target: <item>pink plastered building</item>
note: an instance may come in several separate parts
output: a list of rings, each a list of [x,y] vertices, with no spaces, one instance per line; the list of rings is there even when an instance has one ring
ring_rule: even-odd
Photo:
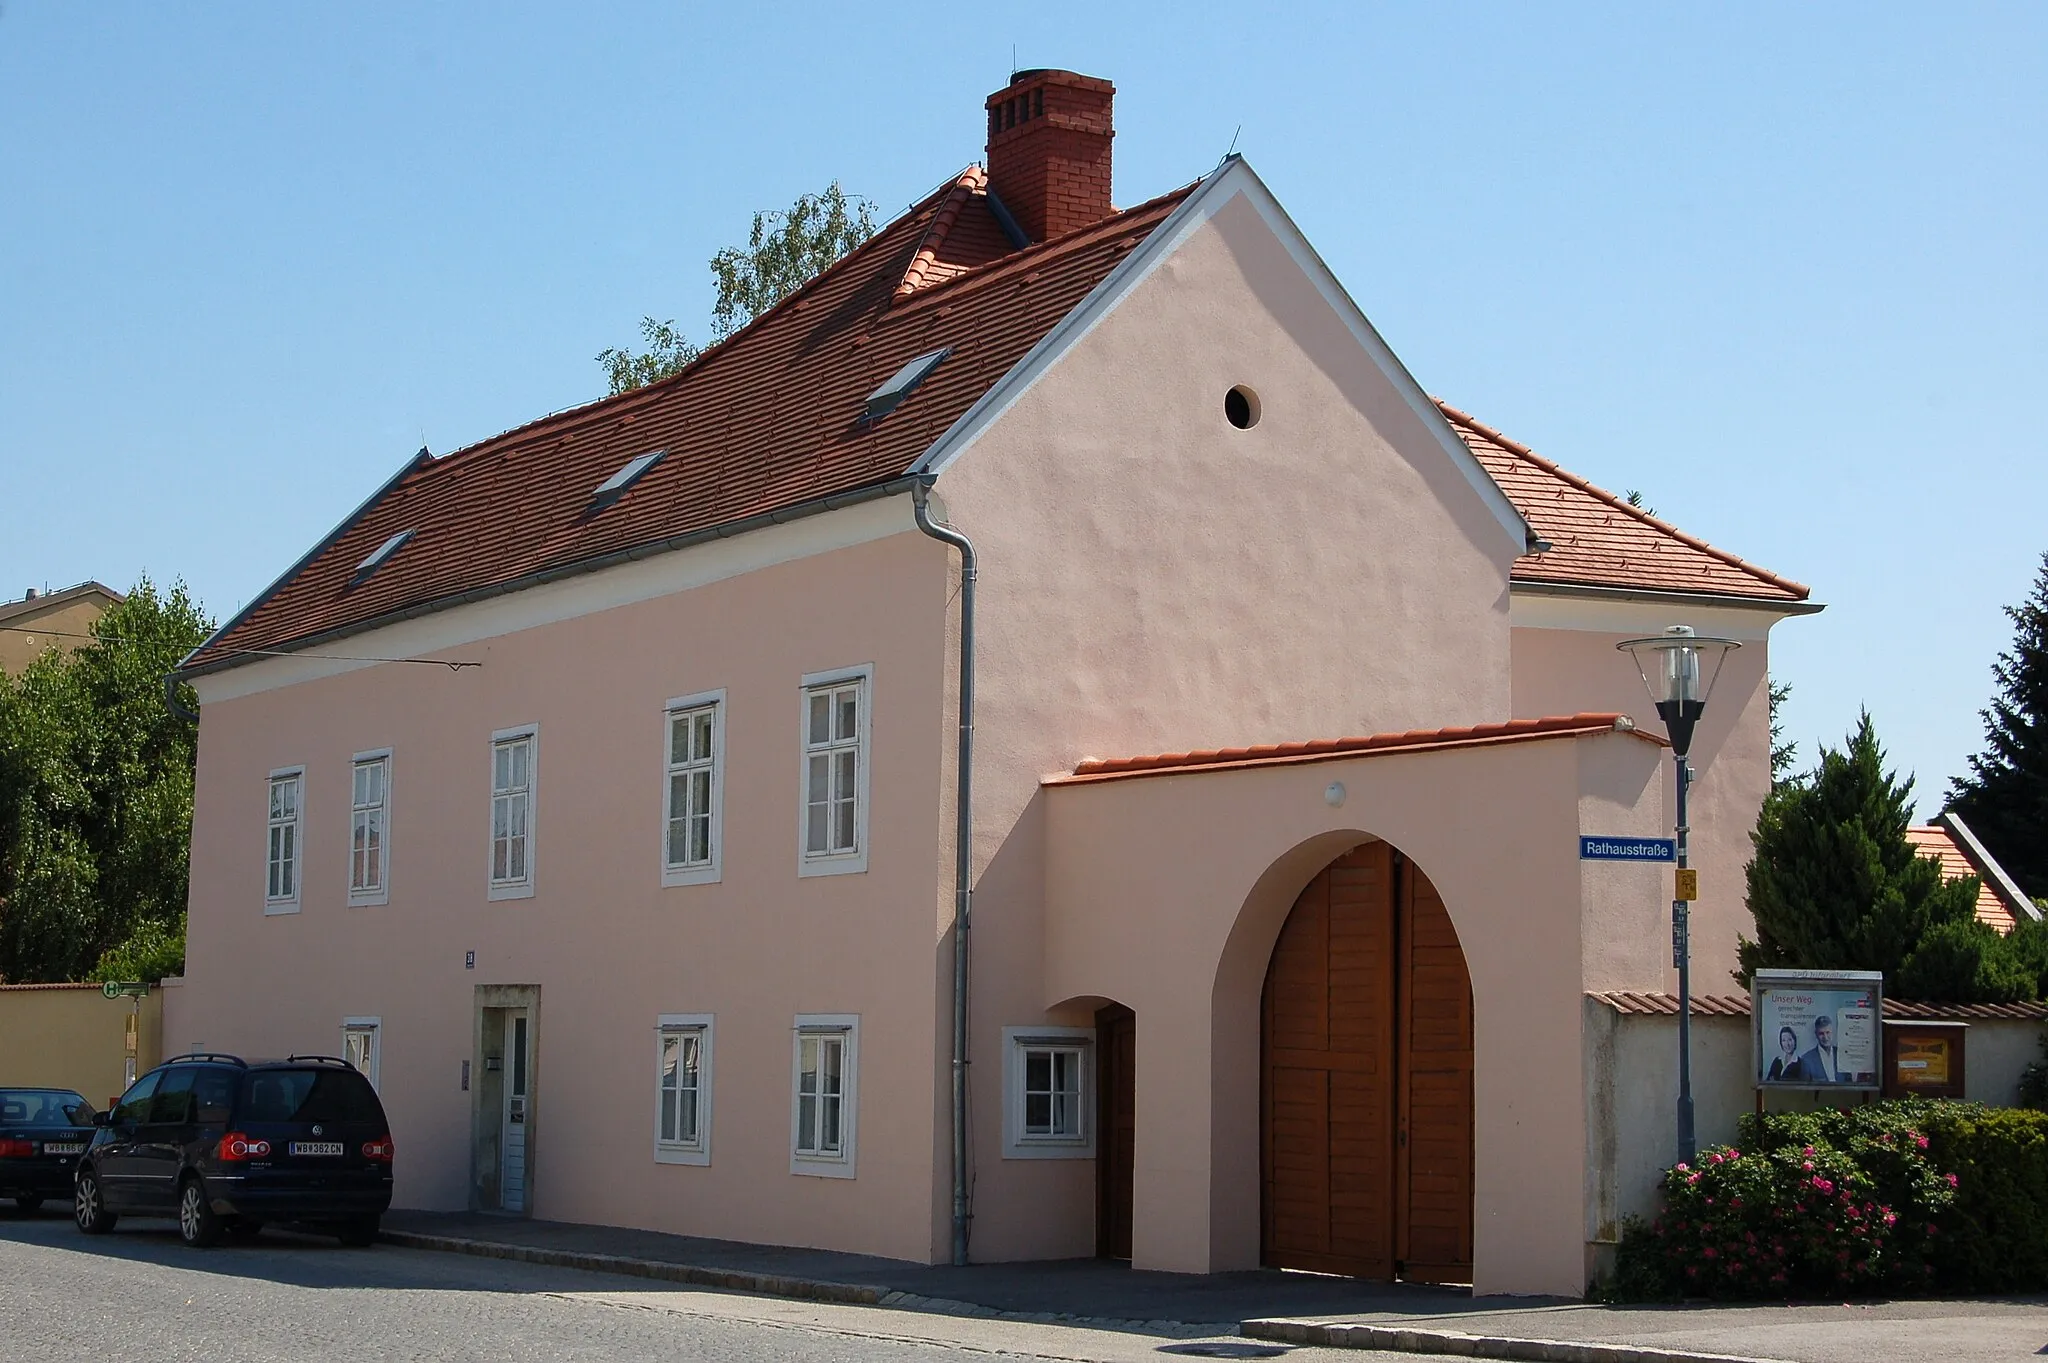
[[[989,161],[947,180],[879,234],[678,375],[404,467],[182,666],[201,703],[187,976],[166,998],[165,1048],[346,1053],[370,1070],[394,1122],[399,1206],[468,1208],[939,1262],[1121,1255],[1141,1267],[1201,1273],[1266,1265],[1473,1283],[1480,1291],[1577,1292],[1612,1228],[1595,1222],[1584,1012],[1589,993],[1671,989],[1668,869],[1580,860],[1580,836],[1664,836],[1672,824],[1670,758],[1621,640],[1681,623],[1737,640],[1693,747],[1694,961],[1714,975],[1733,963],[1748,833],[1769,783],[1767,635],[1778,620],[1815,610],[1805,589],[1686,536],[1427,395],[1243,159],[1130,209],[1110,203],[1111,87],[1064,71],[1029,71],[988,100]]]

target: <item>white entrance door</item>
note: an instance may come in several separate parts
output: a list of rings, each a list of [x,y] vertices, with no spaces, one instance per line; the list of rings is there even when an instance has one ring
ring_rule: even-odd
[[[529,1014],[524,1010],[510,1010],[506,1016],[506,1043],[509,1074],[505,1089],[501,1145],[501,1207],[506,1211],[525,1211],[527,1203],[527,1132],[529,1120]]]

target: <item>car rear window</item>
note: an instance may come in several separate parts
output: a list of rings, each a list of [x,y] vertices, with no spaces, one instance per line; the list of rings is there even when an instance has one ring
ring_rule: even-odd
[[[66,1091],[20,1090],[0,1090],[0,1125],[51,1126],[71,1126],[88,1127],[92,1125],[93,1108],[81,1095]]]
[[[250,1123],[335,1122],[379,1123],[384,1116],[373,1089],[358,1072],[336,1068],[308,1069],[264,1070],[251,1073],[243,1078],[239,1120]]]

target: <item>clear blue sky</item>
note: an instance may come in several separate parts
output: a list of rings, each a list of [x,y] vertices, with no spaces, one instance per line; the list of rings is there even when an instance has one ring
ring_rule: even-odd
[[[1425,386],[1608,488],[1635,488],[1687,530],[1814,587],[1827,612],[1779,626],[1772,651],[1805,759],[1870,707],[1898,765],[1918,773],[1924,811],[1979,743],[1992,662],[2047,541],[2048,5],[1822,5],[1066,4],[968,6],[75,4],[5,0],[0,34],[0,599],[33,586],[180,576],[222,617],[247,600],[422,444],[442,453],[603,390],[595,352],[631,340],[644,312],[707,331],[712,251],[742,238],[751,214],[836,178],[893,212],[982,153],[981,100],[1018,64],[1070,66],[1117,82],[1116,192],[1128,203],[1197,177],[1237,142]]]

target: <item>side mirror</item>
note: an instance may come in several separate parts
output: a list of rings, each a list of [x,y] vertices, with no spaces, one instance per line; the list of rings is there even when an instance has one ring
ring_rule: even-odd
[[[113,1126],[113,1115],[112,1110],[95,1112],[92,1119],[93,1126],[100,1128],[105,1128]]]

